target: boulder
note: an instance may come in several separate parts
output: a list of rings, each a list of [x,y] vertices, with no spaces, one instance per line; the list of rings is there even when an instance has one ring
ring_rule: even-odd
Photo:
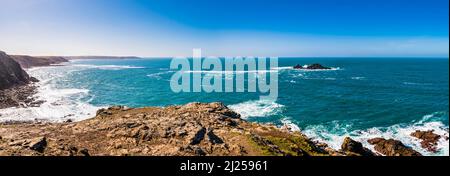
[[[376,156],[373,152],[368,149],[364,147],[363,147],[362,143],[355,141],[349,137],[346,137],[341,147],[341,150],[345,153],[349,155],[358,156]]]
[[[213,144],[221,144],[225,142],[219,137],[215,134],[214,133],[212,129],[209,129],[207,134],[209,141]]]
[[[383,138],[374,138],[367,141],[372,145],[375,145],[375,150],[380,153],[387,156],[422,156],[420,153],[406,146],[400,141],[392,139],[387,140]]]
[[[200,143],[204,138],[206,133],[206,128],[203,127],[199,129],[191,139],[190,145],[196,145]]]
[[[30,149],[33,150],[34,150],[38,152],[43,153],[47,145],[47,142],[45,137],[41,137],[33,139],[32,139],[30,143],[29,144]]]
[[[431,152],[437,152],[437,146],[438,142],[441,138],[441,136],[437,134],[434,133],[434,130],[424,131],[423,131],[418,130],[412,133],[411,132],[411,136],[415,137],[421,140],[422,140],[421,143],[422,148],[423,148]]]
[[[294,65],[294,69],[304,69],[302,68],[304,67],[299,64],[298,63],[295,67]]]

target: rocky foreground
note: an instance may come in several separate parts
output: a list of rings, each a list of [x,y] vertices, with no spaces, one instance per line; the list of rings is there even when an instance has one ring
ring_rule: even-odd
[[[132,109],[124,107],[114,107],[99,110],[95,118],[79,122],[70,122],[55,124],[46,123],[36,124],[0,124],[0,155],[30,155],[34,156],[47,155],[69,156],[76,155],[86,156],[91,155],[109,155],[118,156],[129,155],[160,156],[227,156],[256,155],[268,155],[283,156],[287,155],[300,156],[317,156],[330,155],[331,153],[320,147],[300,133],[292,133],[274,126],[251,123],[240,119],[240,115],[230,110],[221,103],[202,104],[197,102],[182,106],[172,106],[164,108],[148,108]]]
[[[272,125],[252,123],[241,119],[239,115],[220,103],[192,103],[182,106],[171,106],[164,108],[151,107],[134,109],[125,107],[117,106],[99,110],[94,118],[79,122],[51,123],[0,123],[0,156],[18,155],[23,156],[139,156],[264,156],[376,156],[384,155],[389,156],[421,156],[421,154],[395,140],[378,138],[368,141],[375,146],[376,154],[350,138],[345,139],[341,150],[337,151],[330,148],[325,144],[314,142],[306,136],[299,132],[291,132],[286,128],[279,128]]]

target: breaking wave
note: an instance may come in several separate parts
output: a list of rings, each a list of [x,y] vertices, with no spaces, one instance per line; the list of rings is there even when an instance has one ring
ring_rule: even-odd
[[[229,108],[238,113],[242,115],[240,116],[245,119],[245,118],[256,117],[264,117],[273,115],[277,114],[282,111],[283,107],[285,106],[272,101],[260,100],[256,100],[258,101],[249,101],[237,104],[227,106],[229,107]]]
[[[34,97],[37,101],[42,101],[43,103],[38,107],[32,107],[10,108],[0,110],[0,122],[15,121],[33,121],[56,122],[62,122],[67,120],[78,121],[93,117],[94,117],[97,110],[103,107],[97,107],[88,103],[93,98],[89,96],[89,90],[80,88],[57,88],[57,79],[63,79],[67,75],[75,71],[79,71],[80,68],[69,66],[63,67],[46,67],[34,68],[31,70],[27,70],[30,75],[40,80],[38,84],[37,93]]]
[[[80,64],[74,64],[71,66],[77,67],[81,67],[94,69],[109,70],[116,70],[133,69],[142,69],[146,67],[133,66],[127,65],[98,65]]]
[[[276,68],[271,68],[271,70],[290,70],[302,72],[306,72],[323,71],[332,71],[343,70],[339,67],[331,67],[331,69],[294,69],[294,67],[274,67]]]
[[[366,147],[374,151],[373,146],[368,143],[367,140],[378,137],[389,139],[394,139],[402,141],[406,145],[423,154],[429,156],[442,155],[449,156],[449,141],[443,138],[438,142],[437,153],[429,152],[421,147],[420,140],[409,135],[417,130],[425,131],[434,130],[434,133],[444,136],[449,136],[448,126],[443,123],[441,119],[445,117],[446,112],[437,112],[429,115],[426,115],[419,121],[408,124],[399,124],[387,127],[376,127],[363,130],[358,130],[350,131],[351,122],[341,123],[334,121],[326,125],[315,125],[309,126],[302,130],[303,133],[316,140],[327,143],[331,147],[337,150],[341,148],[341,145],[345,137],[349,136],[353,139],[362,143]]]

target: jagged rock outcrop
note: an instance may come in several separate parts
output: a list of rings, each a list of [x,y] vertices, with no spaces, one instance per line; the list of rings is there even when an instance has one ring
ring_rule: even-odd
[[[12,55],[11,58],[12,58],[21,65],[22,68],[28,68],[35,67],[48,66],[56,64],[59,64],[64,62],[68,62],[68,60],[63,57],[53,56],[39,56],[39,57],[20,55]]]
[[[24,85],[30,82],[30,77],[13,58],[1,51],[0,52],[0,90],[9,88],[20,85]]]
[[[433,130],[427,131],[423,131],[417,130],[410,135],[421,140],[421,147],[431,152],[437,152],[437,148],[438,142],[441,138],[441,136],[437,134],[435,134]]]
[[[392,139],[387,140],[383,138],[374,138],[367,141],[372,145],[375,145],[374,148],[376,151],[384,155],[389,156],[422,156],[420,153],[406,146],[400,141]]]
[[[37,98],[32,96],[37,93],[36,86],[32,84],[27,84],[29,85],[24,85],[13,87],[8,89],[0,90],[0,109],[12,107],[37,107],[41,105],[44,101],[35,99]]]
[[[373,152],[368,149],[364,147],[363,147],[362,143],[355,141],[349,137],[346,137],[341,147],[341,151],[350,156],[376,156]]]
[[[241,119],[239,115],[220,103],[192,103],[182,106],[171,106],[164,108],[149,107],[135,109],[119,106],[99,110],[94,118],[79,122],[61,123],[56,124],[42,123],[0,124],[0,155],[32,155],[37,156],[46,155],[69,156],[73,155],[86,156],[111,155],[178,156],[213,156],[270,155],[285,156],[289,155],[302,156],[328,155],[330,154],[318,146],[308,138],[299,132],[292,133],[278,128],[272,125],[266,125],[248,122]]]
[[[38,106],[43,102],[34,101],[36,100],[32,97],[36,92],[36,86],[28,83],[39,81],[34,78],[29,76],[13,58],[5,53],[0,51],[0,109],[11,107],[19,107]]]
[[[327,70],[331,69],[330,67],[326,67],[321,65],[322,64],[315,64],[304,66],[303,66],[299,64],[298,63],[295,67],[294,65],[294,69],[298,69],[311,70]]]

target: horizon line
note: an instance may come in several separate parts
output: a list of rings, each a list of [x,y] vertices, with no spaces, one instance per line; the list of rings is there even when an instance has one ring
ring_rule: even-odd
[[[374,56],[367,55],[359,55],[361,56],[356,55],[326,56],[317,56],[312,55],[308,56],[309,55],[299,56],[290,55],[280,56],[259,56],[251,55],[245,56],[241,55],[231,56],[213,56],[215,55],[207,56],[202,56],[202,58],[213,57],[225,58],[232,57],[264,57],[269,58],[267,57],[290,58],[445,58],[449,59],[450,55],[449,54],[445,55],[391,55],[372,55]],[[150,56],[128,55],[123,55],[97,54],[75,55],[56,55],[51,54],[45,55],[46,54],[41,55],[23,54],[15,54],[17,53],[10,54],[6,51],[0,50],[0,52],[4,52],[8,55],[26,56],[39,57],[70,57],[101,57],[106,58],[104,57],[119,58],[138,58],[142,59],[151,58],[191,58],[193,55],[187,56]]]

